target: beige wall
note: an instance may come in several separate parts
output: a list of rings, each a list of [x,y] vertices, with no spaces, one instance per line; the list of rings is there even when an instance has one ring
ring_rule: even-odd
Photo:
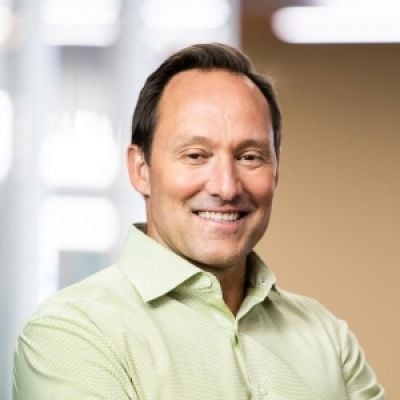
[[[400,399],[398,363],[400,356],[400,80],[400,45],[284,45],[270,35],[268,17],[244,14],[242,48],[253,58],[258,70],[273,76],[277,87],[284,116],[284,137],[279,186],[269,232],[258,248],[278,277],[278,282],[281,287],[317,298],[337,315],[348,321],[366,352],[369,360],[387,391],[387,399]]]

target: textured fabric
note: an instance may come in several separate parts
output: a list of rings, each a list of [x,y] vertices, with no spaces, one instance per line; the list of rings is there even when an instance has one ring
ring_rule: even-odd
[[[277,289],[274,276],[253,252],[249,257],[249,272],[247,296],[235,318],[223,301],[219,284],[213,275],[201,270],[157,243],[132,226],[125,249],[118,263],[77,284],[61,291],[45,302],[32,318],[20,336],[15,356],[14,398],[18,400],[101,399],[222,400],[253,399],[288,400],[383,400],[384,395],[353,336],[343,321],[338,320],[315,301]]]

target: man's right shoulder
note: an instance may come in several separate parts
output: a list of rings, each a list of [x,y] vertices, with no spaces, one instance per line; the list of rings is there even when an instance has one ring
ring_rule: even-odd
[[[111,266],[71,286],[64,288],[46,300],[31,317],[19,337],[16,346],[14,361],[14,399],[25,399],[110,398],[128,398],[125,393],[130,393],[130,398],[134,398],[133,388],[130,379],[132,372],[125,348],[126,327],[130,326],[133,340],[144,335],[140,329],[140,315],[147,312],[145,305],[132,284],[116,266]]]
[[[100,314],[110,312],[113,314],[120,312],[127,308],[137,307],[143,305],[143,301],[133,285],[120,269],[116,265],[112,265],[76,283],[64,288],[52,295],[43,302],[29,319],[29,323],[45,318],[59,317],[64,315],[69,317],[86,315],[88,318],[92,315]]]

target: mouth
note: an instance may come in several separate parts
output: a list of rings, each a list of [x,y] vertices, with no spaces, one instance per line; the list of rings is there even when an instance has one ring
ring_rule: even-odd
[[[245,212],[226,212],[206,211],[197,211],[193,213],[195,214],[201,218],[212,221],[219,222],[234,222],[239,220],[246,216],[249,213]]]

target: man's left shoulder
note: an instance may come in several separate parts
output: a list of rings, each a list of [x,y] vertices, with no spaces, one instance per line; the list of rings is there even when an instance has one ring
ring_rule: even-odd
[[[346,322],[336,316],[326,307],[317,300],[313,298],[278,288],[269,296],[273,307],[276,307],[287,319],[291,318],[296,321],[302,321],[305,325],[323,328],[327,333],[336,336],[341,333],[346,332],[348,328]]]

